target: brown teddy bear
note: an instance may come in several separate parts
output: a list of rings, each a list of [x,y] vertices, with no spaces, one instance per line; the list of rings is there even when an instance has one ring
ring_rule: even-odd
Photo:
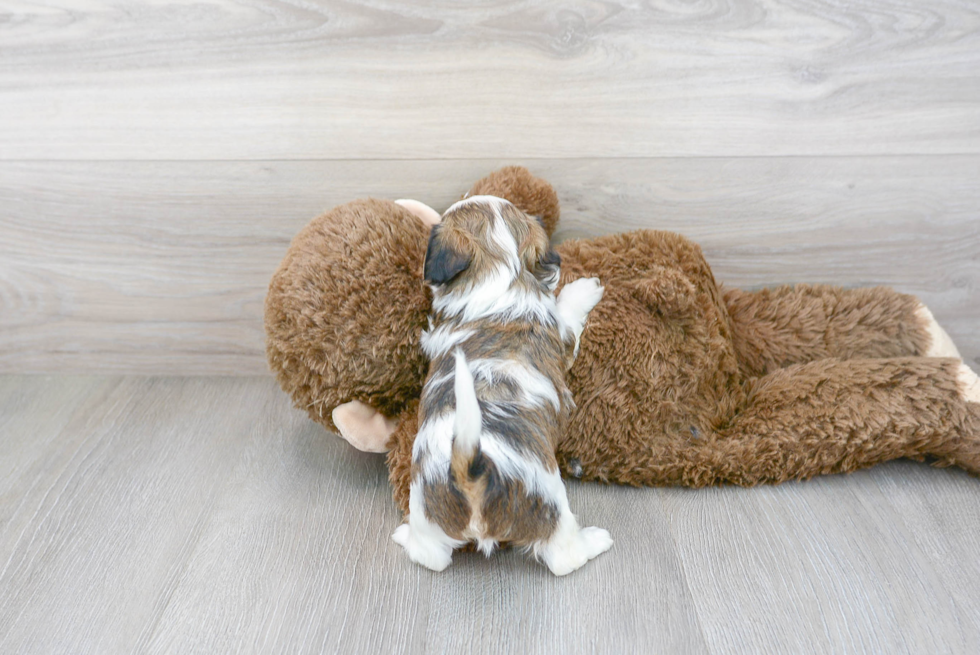
[[[845,290],[828,286],[795,285],[750,292],[719,287],[698,246],[675,233],[645,230],[559,244],[562,283],[584,277],[599,277],[606,294],[590,315],[568,383],[577,404],[557,453],[564,476],[632,485],[752,485],[854,470],[904,456],[980,473],[980,379],[962,363],[953,344],[918,299],[883,288]],[[412,447],[417,425],[417,404],[428,366],[419,345],[432,297],[422,278],[428,231],[440,215],[416,201],[361,200],[342,205],[317,218],[298,234],[270,284],[265,315],[268,360],[283,389],[315,420],[363,450],[387,453],[395,501],[407,512]],[[558,199],[550,185],[518,167],[508,167],[481,179],[468,193],[501,196],[542,221],[551,235],[559,219]]]

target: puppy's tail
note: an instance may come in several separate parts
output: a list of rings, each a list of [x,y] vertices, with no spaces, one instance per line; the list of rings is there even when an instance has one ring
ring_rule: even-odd
[[[456,408],[452,457],[454,465],[465,464],[467,466],[474,456],[479,446],[482,429],[482,417],[475,389],[474,379],[462,350],[457,348],[455,352],[455,392]]]

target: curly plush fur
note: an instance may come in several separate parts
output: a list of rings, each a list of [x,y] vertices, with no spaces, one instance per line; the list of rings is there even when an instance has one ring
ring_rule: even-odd
[[[268,360],[284,391],[291,395],[296,406],[308,412],[311,419],[336,432],[331,413],[335,407],[355,398],[391,417],[398,415],[410,400],[418,399],[429,365],[418,344],[426,323],[432,295],[422,282],[421,273],[429,230],[417,217],[392,201],[358,200],[336,208],[312,221],[296,236],[270,284],[265,309]]]
[[[688,485],[773,483],[862,468],[899,457],[929,459],[941,466],[955,465],[980,475],[980,405],[963,397],[975,377],[957,358],[936,358],[936,326],[919,300],[886,288],[846,290],[834,287],[801,285],[749,292],[719,287],[698,246],[677,234],[648,230],[561,243],[562,281],[598,276],[607,292],[590,317],[568,383],[577,405],[557,454],[564,475],[632,485]],[[269,361],[282,386],[312,418],[332,430],[331,410],[356,399],[398,421],[389,443],[388,463],[396,502],[407,511],[412,442],[417,428],[418,398],[427,368],[418,343],[432,301],[421,279],[428,228],[393,202],[360,201],[339,207],[312,222],[296,239],[272,281],[265,311]],[[527,213],[543,216],[550,233],[558,221],[558,203],[551,186],[521,168],[509,167],[480,180],[470,193],[505,197]]]

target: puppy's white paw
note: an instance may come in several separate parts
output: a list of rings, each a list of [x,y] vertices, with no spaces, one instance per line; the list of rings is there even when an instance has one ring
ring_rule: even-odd
[[[929,309],[925,305],[921,305],[916,311],[917,317],[922,321],[930,338],[930,343],[924,355],[927,357],[951,357],[959,359],[961,358],[960,354],[952,340],[946,332],[938,323]]]
[[[410,526],[407,524],[401,524],[392,535],[392,540],[404,548],[408,548],[410,533]]]
[[[604,289],[598,278],[581,278],[570,283],[563,287],[558,300],[559,304],[575,310],[583,315],[587,315],[603,297]]]
[[[611,536],[607,530],[596,527],[588,527],[582,529],[581,534],[588,559],[592,559],[608,550],[612,547],[613,543]]]
[[[573,534],[558,535],[541,550],[541,558],[555,576],[563,576],[580,568],[590,560],[609,549],[613,544],[612,538],[605,529],[590,527],[579,530]]]
[[[452,548],[435,540],[419,539],[409,524],[403,524],[396,529],[392,536],[393,540],[404,548],[412,561],[436,572],[440,572],[447,568],[451,562],[452,556]]]
[[[965,401],[973,403],[980,403],[980,377],[967,366],[961,362],[957,374],[958,380],[963,388],[962,394]]]

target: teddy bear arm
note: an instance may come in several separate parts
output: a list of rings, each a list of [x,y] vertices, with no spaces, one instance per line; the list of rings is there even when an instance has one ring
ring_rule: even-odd
[[[366,452],[382,453],[387,451],[387,443],[396,427],[396,421],[385,416],[380,412],[366,404],[359,401],[353,400],[338,406],[332,412],[332,420],[342,438],[359,450]]]
[[[779,368],[826,358],[881,358],[911,356],[959,356],[954,346],[927,308],[915,297],[884,287],[845,289],[833,286],[800,284],[748,292],[736,289],[725,289],[724,299],[731,321],[733,343],[742,373],[747,377],[760,376]]]

